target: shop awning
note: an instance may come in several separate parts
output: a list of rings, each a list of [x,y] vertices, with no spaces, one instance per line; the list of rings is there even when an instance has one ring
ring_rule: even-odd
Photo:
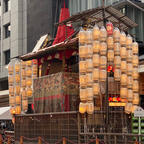
[[[1,107],[0,110],[0,120],[11,120],[12,118],[11,114],[10,113],[10,107]]]

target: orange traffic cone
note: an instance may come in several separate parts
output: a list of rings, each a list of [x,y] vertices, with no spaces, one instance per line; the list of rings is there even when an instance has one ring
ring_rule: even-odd
[[[63,144],[66,144],[66,138],[63,137]]]
[[[10,136],[8,136],[8,140],[7,144],[11,144],[11,140]]]
[[[38,144],[42,144],[42,140],[41,137],[38,137]]]
[[[20,139],[20,144],[23,144],[23,136],[21,136]]]
[[[96,144],[99,144],[99,140],[100,139],[96,138]]]

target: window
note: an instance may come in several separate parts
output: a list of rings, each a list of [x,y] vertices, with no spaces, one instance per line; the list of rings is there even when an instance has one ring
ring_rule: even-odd
[[[4,26],[5,35],[5,39],[6,38],[10,37],[11,28],[10,24],[8,24]]]
[[[10,61],[10,50],[8,50],[4,52],[5,60],[5,65],[7,65]]]
[[[10,10],[11,1],[9,0],[4,0],[4,3],[5,7],[4,12],[6,12]]]

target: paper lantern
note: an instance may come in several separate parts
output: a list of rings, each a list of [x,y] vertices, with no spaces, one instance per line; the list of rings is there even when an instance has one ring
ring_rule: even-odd
[[[120,69],[115,69],[114,73],[114,77],[115,81],[120,81],[121,76],[121,72]]]
[[[127,88],[132,89],[133,85],[133,77],[131,76],[127,76]]]
[[[132,101],[134,105],[138,105],[140,100],[139,98],[139,94],[137,93],[133,93],[133,101]]]
[[[21,73],[22,78],[25,78],[26,76],[26,71],[27,70],[23,69],[22,68]]]
[[[115,28],[113,32],[114,43],[115,42],[119,42],[120,40],[120,32],[118,28]]]
[[[16,106],[15,109],[15,114],[21,114],[21,106]]]
[[[139,61],[139,59],[137,55],[133,55],[132,57],[132,61],[133,67],[138,67]]]
[[[15,81],[16,83],[20,83],[20,76],[21,75],[17,74],[15,76]]]
[[[120,96],[122,99],[126,99],[127,97],[127,88],[125,87],[121,87],[120,90]]]
[[[127,98],[129,102],[132,102],[133,100],[133,90],[132,89],[128,89],[127,92]]]
[[[121,47],[120,51],[120,55],[122,59],[126,59],[127,57],[127,52],[126,47]]]
[[[22,109],[23,111],[27,111],[28,109],[28,100],[23,100],[22,103]]]
[[[32,79],[27,79],[26,82],[26,86],[29,86],[27,87],[32,86]]]
[[[101,42],[100,45],[100,55],[104,55],[105,56],[107,52],[107,44],[105,42]]]
[[[126,34],[123,32],[121,32],[120,37],[120,42],[121,46],[125,46],[126,44]]]
[[[86,85],[86,77],[87,79],[86,75],[80,75],[79,80],[80,78],[80,85],[81,87],[85,87]]]
[[[86,48],[87,46],[86,51],[86,56],[87,58],[91,58],[93,54],[93,50],[92,45],[87,45]]]
[[[82,58],[86,58],[87,51],[87,47],[85,45],[83,46],[79,46],[79,57]]]
[[[132,59],[133,55],[132,50],[127,50],[127,62],[132,63]]]
[[[16,98],[16,104],[21,104],[21,97],[19,96],[14,97]]]
[[[86,90],[87,92],[87,101],[92,101],[93,99],[93,88],[92,87],[88,87]]]
[[[24,89],[26,86],[26,80],[24,79],[22,79],[21,84],[21,85]]]
[[[21,86],[17,85],[15,87],[15,94],[19,95],[20,93],[20,87]]]
[[[37,59],[33,59],[32,61],[33,65],[36,65],[37,67],[38,61]]]
[[[26,60],[26,65],[30,67],[32,66],[32,60],[28,60],[27,62]]]
[[[100,62],[100,59],[99,54],[94,54],[93,57],[93,67],[98,67]]]
[[[93,30],[89,29],[85,31],[86,35],[86,38],[85,43],[87,44],[91,44],[92,42],[92,31]]]
[[[107,22],[106,27],[107,33],[110,37],[113,33],[113,24],[111,22]]]
[[[107,77],[107,71],[105,70],[100,70],[100,80],[101,82],[105,82]]]
[[[120,56],[120,46],[121,48],[120,43],[114,43],[114,55],[116,56]]]
[[[13,75],[14,71],[13,70],[13,65],[10,65],[9,63],[8,67],[8,71],[9,75]]]
[[[100,56],[100,68],[102,69],[106,69],[107,63],[107,57],[105,56]]]
[[[107,32],[104,26],[102,26],[100,30],[100,41],[106,41],[107,37]]]
[[[15,104],[15,97],[14,96],[10,96],[9,99],[9,104],[10,106],[14,106]]]
[[[13,76],[9,76],[8,79],[9,85],[13,85],[14,83],[14,77]]]
[[[32,89],[31,88],[27,88],[27,93],[26,93],[28,97],[32,97]]]
[[[86,110],[88,114],[93,114],[94,112],[94,105],[93,101],[91,102],[87,102]]]
[[[114,51],[112,50],[108,50],[108,55],[107,53],[108,60],[109,62],[113,62],[114,60]]]
[[[133,79],[137,80],[139,77],[138,68],[135,67],[134,66],[132,75]]]
[[[115,56],[114,58],[114,62],[115,68],[118,68],[118,70],[121,66],[121,57],[119,56]]]
[[[15,72],[18,73],[20,72],[20,64],[21,63],[17,62],[15,64]]]
[[[11,107],[10,110],[10,112],[12,115],[15,114],[15,107]]]
[[[126,45],[128,49],[132,49],[132,38],[129,34],[126,39]]]
[[[37,70],[37,65],[33,65],[33,75],[37,75],[38,69]]]
[[[86,40],[86,34],[85,30],[81,28],[81,29],[78,36],[79,36],[79,42],[80,44],[84,44]]]
[[[32,75],[32,69],[30,68],[29,67],[26,71],[26,75],[27,77],[31,77]]]
[[[94,83],[93,86],[93,94],[95,95],[99,95],[100,89],[99,83]]]
[[[26,90],[22,90],[22,97],[23,101],[25,99],[27,99]]]
[[[125,108],[125,113],[130,114],[132,111],[132,103],[126,103]]]
[[[94,41],[95,40],[99,40],[100,35],[100,31],[98,26],[96,24],[93,28],[93,32],[92,33]]]
[[[138,53],[138,43],[136,42],[135,41],[132,45],[132,50],[134,55],[137,55]]]
[[[121,80],[120,81],[122,86],[126,86],[127,84],[127,75],[125,74],[121,74]]]
[[[123,60],[121,62],[121,72],[123,73],[127,72],[127,62]]]
[[[80,61],[79,64],[79,72],[81,73],[85,73],[86,71],[86,61]]]
[[[132,63],[127,63],[127,75],[132,76],[133,71],[133,67]]]
[[[133,92],[138,92],[139,90],[139,84],[138,80],[133,80]]]
[[[79,107],[79,111],[82,115],[83,114],[86,112],[87,108],[87,107],[86,103],[80,102]]]
[[[93,78],[92,73],[87,73],[86,76],[86,80],[87,86],[90,86],[91,87],[93,83]]]
[[[131,111],[133,114],[138,107],[137,105],[132,105],[132,111]]]
[[[93,63],[92,59],[86,59],[86,71],[88,72],[92,72],[93,67]]]
[[[26,68],[26,61],[21,61],[21,68],[24,69]]]
[[[80,100],[83,101],[87,101],[87,89],[81,89],[80,87]]]
[[[94,81],[98,81],[99,79],[99,69],[98,68],[94,68],[93,71],[93,79]]]
[[[14,95],[14,87],[13,86],[9,86],[9,93],[10,95]]]
[[[107,39],[107,43],[108,49],[113,49],[114,45],[113,37],[108,37]]]
[[[92,50],[93,48],[93,53],[99,53],[100,47],[100,42],[98,41],[93,41]]]

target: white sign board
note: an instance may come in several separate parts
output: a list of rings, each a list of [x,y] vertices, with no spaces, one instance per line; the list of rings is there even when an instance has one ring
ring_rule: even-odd
[[[134,112],[134,117],[144,117],[144,110],[140,107],[138,107]]]

